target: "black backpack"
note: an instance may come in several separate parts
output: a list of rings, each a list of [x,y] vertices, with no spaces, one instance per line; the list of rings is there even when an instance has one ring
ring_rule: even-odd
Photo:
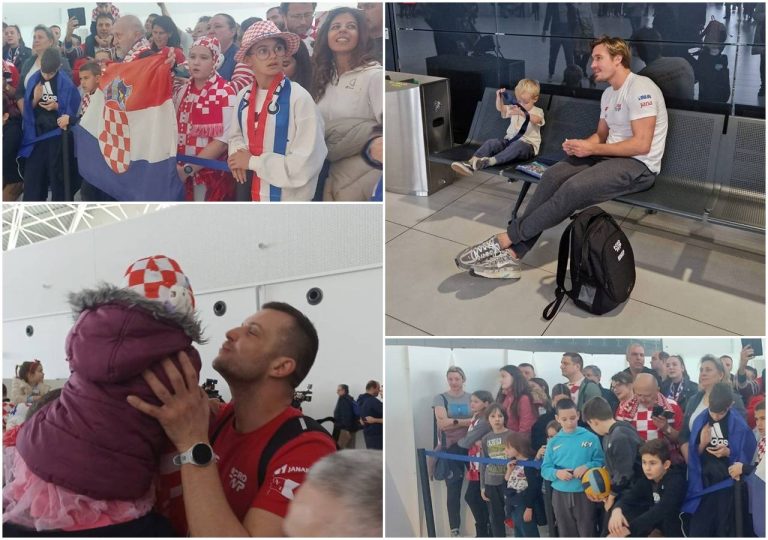
[[[593,314],[602,315],[612,310],[629,298],[635,283],[634,255],[629,241],[613,218],[597,206],[593,206],[574,216],[561,237],[557,270],[557,280],[556,299],[545,308],[543,314],[544,320],[551,320],[555,315],[566,294],[576,305]],[[571,290],[565,290],[566,268],[570,268]]]

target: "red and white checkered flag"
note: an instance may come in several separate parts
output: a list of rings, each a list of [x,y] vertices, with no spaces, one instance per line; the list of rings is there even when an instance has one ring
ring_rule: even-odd
[[[104,125],[104,130],[99,137],[99,146],[108,165],[114,172],[120,174],[126,172],[130,163],[130,152],[131,146],[129,125],[126,112],[120,109],[118,103],[114,101],[108,101],[103,109]]]

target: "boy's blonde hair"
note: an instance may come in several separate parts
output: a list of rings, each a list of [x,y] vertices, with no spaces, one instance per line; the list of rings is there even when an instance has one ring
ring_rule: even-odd
[[[534,101],[540,96],[540,86],[538,81],[530,79],[521,79],[515,87],[515,92],[516,96],[520,96],[524,93],[528,93]]]

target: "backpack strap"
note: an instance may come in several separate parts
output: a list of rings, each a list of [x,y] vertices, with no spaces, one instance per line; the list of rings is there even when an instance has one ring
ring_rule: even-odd
[[[265,447],[261,454],[258,469],[257,483],[254,489],[254,493],[262,486],[266,477],[267,468],[274,454],[283,446],[300,435],[305,432],[319,432],[323,433],[333,440],[332,436],[322,425],[312,418],[305,416],[299,416],[288,419],[284,422],[273,435]],[[216,427],[210,439],[210,444],[212,446],[224,427],[234,418],[234,411],[232,411],[222,419]],[[338,444],[334,442],[338,451],[339,449]]]
[[[315,420],[306,416],[300,416],[289,419],[282,424],[271,438],[262,452],[259,463],[257,481],[257,490],[262,486],[266,477],[267,469],[272,458],[277,451],[286,444],[300,435],[305,432],[321,432],[328,436],[330,440],[333,440],[332,436]],[[335,449],[339,449],[338,444]]]
[[[567,292],[570,292],[565,289],[565,279],[569,256],[571,235],[572,233],[573,221],[567,227],[561,237],[558,256],[557,275],[556,279],[557,287],[555,293],[556,297],[555,300],[546,306],[542,314],[543,318],[548,321],[554,318]]]

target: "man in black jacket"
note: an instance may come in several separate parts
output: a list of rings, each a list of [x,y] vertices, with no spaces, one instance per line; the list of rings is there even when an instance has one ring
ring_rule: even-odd
[[[349,387],[345,384],[340,384],[337,388],[337,394],[339,397],[334,412],[334,423],[335,427],[338,431],[338,436],[337,443],[341,449],[355,449],[355,432],[362,428],[361,420],[359,414],[359,407],[352,396],[349,395]]]
[[[640,373],[649,373],[654,375],[658,382],[659,387],[662,385],[662,380],[659,374],[654,370],[645,366],[645,355],[643,345],[635,342],[630,344],[627,348],[626,353],[626,357],[629,367],[624,370],[624,372],[631,374],[634,379]]]
[[[617,503],[611,514],[609,525],[610,537],[646,537],[650,536],[683,537],[679,517],[680,509],[686,494],[687,484],[682,472],[675,468],[671,468],[670,450],[666,441],[662,439],[655,439],[645,443],[640,449],[644,475],[638,478],[632,486]]]
[[[602,393],[602,397],[607,401],[614,414],[619,404],[619,400],[612,391],[601,386],[601,370],[596,365],[589,365],[584,367],[583,372],[585,378],[594,382],[599,386]]]

